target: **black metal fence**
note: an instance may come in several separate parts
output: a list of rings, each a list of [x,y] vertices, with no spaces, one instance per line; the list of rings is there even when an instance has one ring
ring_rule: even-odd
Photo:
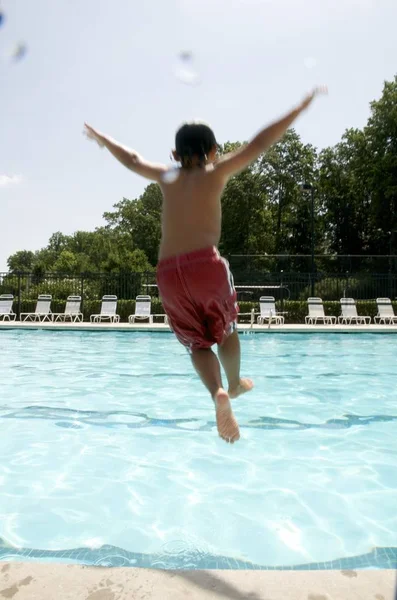
[[[305,300],[310,296],[318,296],[325,300],[338,300],[342,297],[353,297],[357,300],[373,300],[379,297],[388,297],[394,300],[397,295],[397,256],[367,257],[335,257],[327,255],[315,255],[316,272],[310,272],[306,265],[311,264],[311,256],[245,256],[228,256],[239,299],[257,301],[261,295],[272,295],[278,300]],[[121,272],[123,273],[91,273],[72,276],[60,273],[0,273],[0,294],[13,294],[16,302],[14,308],[18,315],[41,294],[52,294],[54,306],[59,306],[58,310],[62,310],[67,297],[72,294],[81,296],[83,305],[99,302],[104,294],[114,294],[121,300],[132,300],[139,294],[148,294],[154,298],[158,298],[155,273]],[[375,267],[382,266],[384,270],[375,271],[371,269],[371,265]],[[360,263],[361,270],[355,270],[354,265]],[[353,268],[345,270],[345,266]]]
[[[40,294],[51,294],[53,299],[53,308],[62,312],[66,300],[69,295],[80,295],[82,299],[82,311],[85,303],[92,305],[94,301],[99,303],[103,295],[115,294],[120,300],[134,299],[139,294],[148,294],[154,297],[158,296],[155,273],[151,272],[143,273],[126,272],[122,273],[91,273],[76,275],[69,275],[61,273],[0,273],[0,294],[13,294],[16,302],[14,308],[18,316],[23,312],[30,310],[32,301],[35,301]]]
[[[318,296],[325,300],[338,300],[342,297],[353,297],[358,300],[370,300],[385,296],[394,299],[397,294],[397,255],[366,256],[358,255],[331,255],[257,255],[232,255],[228,257],[238,291],[247,300],[258,300],[258,295],[271,295],[278,299],[305,300],[310,296]],[[314,264],[314,271],[310,270]]]

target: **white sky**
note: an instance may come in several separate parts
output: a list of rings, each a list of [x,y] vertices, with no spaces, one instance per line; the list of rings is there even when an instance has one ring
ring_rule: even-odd
[[[6,258],[18,249],[41,249],[54,231],[91,230],[102,224],[102,213],[123,197],[136,198],[148,183],[122,168],[110,155],[84,140],[81,134],[84,120],[132,147],[150,159],[168,162],[175,131],[182,120],[195,117],[210,121],[220,142],[249,139],[259,128],[295,104],[312,84],[328,84],[330,96],[320,100],[296,125],[304,141],[322,147],[336,143],[347,127],[363,127],[369,114],[369,102],[380,96],[384,80],[391,80],[397,70],[396,0],[151,0],[1,0],[6,19],[0,29],[0,245],[0,271],[6,269]],[[177,55],[182,50],[192,50],[202,83],[197,87],[183,85],[173,74]],[[12,64],[3,57],[18,42],[26,42],[29,51],[21,61]]]

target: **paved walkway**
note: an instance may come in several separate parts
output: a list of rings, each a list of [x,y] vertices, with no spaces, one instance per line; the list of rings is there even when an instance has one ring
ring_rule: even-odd
[[[396,600],[396,572],[379,570],[359,571],[169,571],[138,569],[123,569],[95,568],[71,565],[20,563],[0,563],[0,599],[22,600],[212,600]]]

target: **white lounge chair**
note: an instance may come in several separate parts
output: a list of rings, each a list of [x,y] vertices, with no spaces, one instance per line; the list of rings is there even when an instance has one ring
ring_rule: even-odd
[[[15,321],[16,315],[12,309],[14,297],[12,294],[2,294],[0,297],[0,320],[4,321],[6,320],[11,321],[11,320]]]
[[[83,322],[83,315],[80,310],[81,304],[81,296],[70,295],[67,299],[64,313],[54,313],[54,320],[59,321],[66,322],[68,319],[72,322]]]
[[[397,316],[395,315],[391,301],[389,298],[377,298],[376,303],[377,301],[378,314],[374,318],[375,323],[380,324],[397,324]]]
[[[21,313],[20,317],[22,321],[53,321],[53,315],[51,311],[51,304],[52,296],[43,294],[38,296],[38,299],[36,305],[35,312],[31,313]]]
[[[358,324],[371,324],[371,316],[359,316],[357,312],[356,301],[352,298],[341,298],[340,300],[342,315],[338,317],[338,323],[348,325],[355,323]]]
[[[135,311],[134,315],[130,315],[128,318],[129,323],[135,323],[135,320],[148,320],[151,325],[153,322],[153,316],[151,313],[151,297],[147,295],[139,295],[136,298]]]
[[[263,324],[266,322],[270,324],[274,321],[276,325],[284,325],[284,316],[277,312],[275,304],[275,298],[271,296],[262,296],[259,301],[260,305],[260,314],[257,319],[258,324]]]
[[[307,301],[308,305],[309,315],[305,317],[305,324],[316,325],[320,320],[325,324],[336,324],[336,320],[337,320],[335,316],[326,316],[324,312],[323,302],[321,298],[315,297],[310,297]]]
[[[99,314],[94,314],[90,316],[90,322],[99,322],[108,320],[110,322],[115,323],[119,323],[120,319],[120,316],[116,314],[117,306],[117,296],[113,295],[104,295],[102,299],[101,310]]]
[[[150,325],[153,323],[153,317],[160,317],[164,319],[164,323],[168,323],[168,317],[164,314],[151,314],[151,297],[147,295],[138,295],[136,298],[135,311],[134,315],[130,315],[128,318],[129,323],[133,324],[137,320],[143,320],[148,319]]]

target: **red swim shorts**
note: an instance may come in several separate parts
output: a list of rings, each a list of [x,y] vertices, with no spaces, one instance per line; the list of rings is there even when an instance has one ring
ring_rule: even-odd
[[[160,261],[157,268],[157,282],[164,309],[167,315],[172,329],[180,342],[190,350],[210,348],[214,344],[220,344],[231,332],[235,330],[238,312],[237,297],[234,287],[233,278],[227,261],[221,257],[216,247],[211,247],[165,259]]]

